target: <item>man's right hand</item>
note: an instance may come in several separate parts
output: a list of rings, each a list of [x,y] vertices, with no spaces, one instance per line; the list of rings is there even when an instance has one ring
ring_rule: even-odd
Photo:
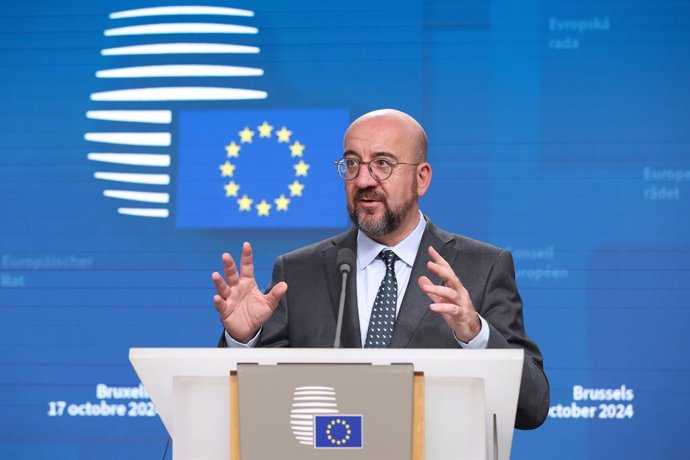
[[[255,280],[251,245],[246,241],[242,248],[242,254],[239,272],[233,259],[227,252],[222,255],[225,276],[225,280],[217,271],[212,274],[212,279],[215,285],[217,292],[213,300],[226,331],[236,340],[241,343],[246,343],[254,337],[261,327],[270,317],[288,288],[287,283],[279,281],[265,296],[259,289]]]

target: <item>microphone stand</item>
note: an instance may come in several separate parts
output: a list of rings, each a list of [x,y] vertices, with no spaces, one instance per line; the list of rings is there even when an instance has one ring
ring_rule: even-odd
[[[341,336],[343,317],[345,300],[346,296],[346,290],[348,275],[350,268],[349,264],[342,264],[340,268],[342,276],[342,283],[339,304],[334,344],[334,348],[341,348]]]

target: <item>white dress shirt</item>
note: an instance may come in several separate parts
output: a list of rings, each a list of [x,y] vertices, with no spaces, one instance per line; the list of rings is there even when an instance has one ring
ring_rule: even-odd
[[[426,226],[426,222],[420,212],[419,222],[415,228],[405,239],[395,246],[389,247],[381,244],[373,240],[360,230],[357,236],[357,279],[357,301],[362,347],[365,343],[372,310],[379,287],[385,275],[386,268],[385,261],[376,258],[383,249],[391,249],[398,257],[395,263],[395,274],[397,282],[397,293],[396,318],[406,290],[419,246]]]

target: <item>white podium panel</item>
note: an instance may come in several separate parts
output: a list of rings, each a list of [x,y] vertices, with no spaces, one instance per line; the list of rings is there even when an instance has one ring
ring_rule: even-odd
[[[210,348],[196,349],[132,348],[130,352],[130,360],[156,407],[166,428],[173,439],[173,460],[226,460],[230,459],[229,372],[237,370],[237,363],[257,363],[263,365],[286,363],[368,363],[375,365],[388,365],[394,363],[412,363],[415,371],[425,373],[425,459],[432,460],[466,459],[479,460],[509,460],[524,356],[523,350],[397,349],[307,349],[281,348],[246,349]],[[494,452],[495,441],[499,448]],[[494,430],[494,415],[497,422]]]

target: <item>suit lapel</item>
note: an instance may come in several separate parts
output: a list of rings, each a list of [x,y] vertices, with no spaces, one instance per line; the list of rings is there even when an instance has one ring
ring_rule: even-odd
[[[356,239],[357,231],[355,228],[338,237],[333,240],[333,246],[325,251],[323,268],[326,275],[330,297],[331,306],[333,311],[334,320],[337,321],[338,308],[342,278],[337,266],[337,254],[340,249],[345,248],[350,248],[356,255]],[[357,297],[356,276],[357,268],[355,265],[349,274],[347,284],[347,292],[346,301],[344,309],[341,342],[342,348],[361,348],[361,338],[359,322],[359,317],[357,305]]]
[[[427,264],[430,259],[427,248],[432,245],[452,267],[458,252],[449,243],[453,241],[453,236],[440,230],[427,218],[427,225],[418,250],[403,300],[396,320],[390,345],[391,348],[405,348],[425,315],[429,312],[429,305],[431,301],[418,285],[419,276],[426,275],[435,284],[440,284],[441,280],[427,269]]]

